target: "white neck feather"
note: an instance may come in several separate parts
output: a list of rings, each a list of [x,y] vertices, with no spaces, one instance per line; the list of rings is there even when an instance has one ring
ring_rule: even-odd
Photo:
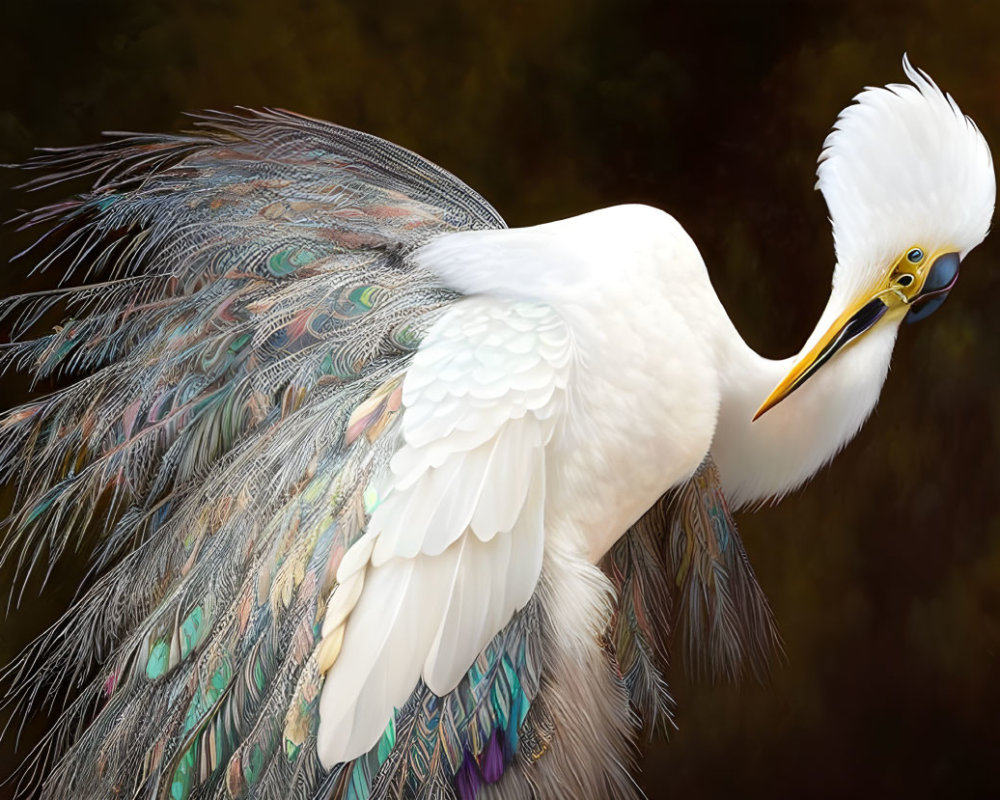
[[[781,360],[766,359],[748,347],[731,324],[719,327],[718,353],[724,379],[719,416],[711,453],[719,468],[727,498],[734,507],[781,496],[803,484],[850,441],[873,410],[886,377],[898,326],[890,321],[883,322],[844,349],[796,391],[757,420],[750,421],[762,401],[831,323],[841,308],[831,299],[812,334],[798,356]]]
[[[886,320],[837,354],[803,386],[755,422],[750,421],[759,406],[798,358],[774,361],[758,356],[740,337],[714,291],[698,250],[677,222],[663,212],[640,206],[620,206],[533,228],[452,234],[437,240],[423,250],[419,259],[456,289],[468,293],[543,300],[562,310],[580,338],[588,340],[587,386],[607,385],[594,402],[602,437],[628,444],[628,468],[607,471],[634,488],[639,478],[653,479],[660,493],[695,469],[705,450],[693,456],[680,446],[702,442],[694,431],[715,428],[712,450],[730,502],[737,506],[785,494],[805,482],[854,436],[875,405],[886,375],[897,325]],[[843,309],[841,300],[832,298],[807,346],[807,350]],[[642,496],[646,507],[657,497],[651,486]],[[713,387],[710,398],[694,392],[694,387]],[[686,321],[686,327],[670,321],[672,310]],[[683,376],[676,373],[674,353],[683,365]],[[581,423],[588,431],[595,420],[588,418]]]
[[[830,211],[838,260],[831,299],[802,356],[843,311],[886,281],[892,264],[910,247],[920,247],[928,253],[957,252],[963,257],[985,237],[994,209],[995,181],[990,150],[973,122],[963,115],[956,103],[904,57],[903,67],[912,84],[865,89],[842,113],[825,143],[818,171],[818,184]],[[718,367],[725,384],[712,452],[720,468],[729,502],[739,505],[781,495],[801,485],[849,441],[873,409],[886,375],[899,322],[886,318],[831,359],[799,389],[752,423],[755,410],[797,360],[769,361],[749,349],[727,319],[716,318]]]

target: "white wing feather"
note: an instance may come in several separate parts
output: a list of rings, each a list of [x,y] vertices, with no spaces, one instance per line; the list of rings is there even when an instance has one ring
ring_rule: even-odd
[[[364,571],[363,587],[346,621],[341,651],[327,673],[320,704],[319,754],[326,767],[358,757],[375,745],[396,708],[402,706],[421,677],[432,691],[444,695],[456,686],[484,646],[532,596],[540,573],[544,543],[546,448],[562,416],[572,356],[571,338],[564,323],[550,307],[523,302],[477,297],[458,302],[428,333],[404,378],[400,446],[377,487],[379,500],[363,537],[344,555],[324,631],[325,636],[342,624],[344,604],[336,601],[340,586],[356,591],[359,572]]]

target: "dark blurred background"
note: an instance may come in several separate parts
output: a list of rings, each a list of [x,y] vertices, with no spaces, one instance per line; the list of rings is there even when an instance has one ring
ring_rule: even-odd
[[[169,130],[185,126],[182,111],[236,106],[280,106],[369,131],[414,149],[457,174],[491,201],[511,225],[533,224],[620,202],[645,202],[667,209],[682,222],[702,250],[719,293],[747,341],[771,358],[794,354],[811,330],[827,297],[833,257],[824,204],[813,188],[816,155],[837,113],[862,86],[901,80],[903,51],[955,96],[995,146],[1000,146],[1000,9],[994,3],[951,0],[697,3],[560,1],[536,3],[209,0],[201,2],[2,0],[0,27],[0,162],[22,161],[34,146],[91,143],[104,130]],[[739,517],[751,556],[783,630],[788,658],[768,687],[693,684],[673,675],[679,730],[645,749],[640,780],[649,797],[970,797],[996,793],[1000,737],[1000,514],[997,509],[1000,408],[999,237],[994,236],[967,260],[959,287],[934,320],[903,330],[878,410],[858,439],[806,488],[776,507]],[[0,661],[6,661],[65,606],[80,568],[70,562],[57,575],[53,589],[0,622]],[[5,219],[37,199],[10,189],[17,175],[0,173],[0,210]],[[23,277],[28,265],[17,261],[0,272],[4,294],[42,285]],[[4,408],[26,396],[24,379],[8,374],[0,385]],[[0,231],[0,264],[28,242],[8,225]],[[14,758],[10,736],[0,744],[0,777],[10,772]]]

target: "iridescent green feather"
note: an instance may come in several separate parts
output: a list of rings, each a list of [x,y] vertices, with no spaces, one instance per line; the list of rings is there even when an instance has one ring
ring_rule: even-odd
[[[388,380],[401,373],[427,327],[455,296],[406,260],[413,248],[446,231],[503,225],[496,212],[452,176],[416,156],[372,137],[282,112],[199,117],[200,132],[175,136],[132,136],[110,144],[44,155],[28,166],[50,171],[37,186],[76,176],[99,175],[96,187],[75,201],[28,214],[26,224],[51,224],[63,231],[52,250],[35,255],[37,268],[66,263],[68,286],[43,296],[9,299],[0,313],[16,317],[15,342],[0,353],[0,361],[42,376],[61,374],[76,382],[0,418],[0,476],[19,479],[19,507],[4,542],[3,557],[20,559],[22,574],[47,552],[53,560],[107,510],[111,516],[94,554],[97,581],[70,616],[32,645],[8,672],[12,704],[28,705],[40,685],[73,698],[35,759],[27,761],[24,784],[51,798],[117,792],[184,797],[211,793],[232,780],[245,796],[288,796],[274,787],[292,779],[297,795],[308,798],[325,780],[314,755],[312,721],[287,748],[283,725],[290,707],[315,717],[315,677],[305,681],[337,559],[365,527],[363,489],[391,455],[389,424],[345,447],[344,428],[353,410]],[[34,325],[57,303],[64,303],[72,319],[54,332],[35,332]],[[64,753],[56,769],[38,774],[50,750]],[[220,697],[220,664],[232,665]],[[99,285],[71,285],[84,272]],[[106,710],[86,724],[95,702]]]
[[[758,665],[775,639],[769,613],[710,471],[653,510],[612,554],[609,572],[621,595],[604,660],[586,672],[567,670],[544,646],[557,638],[538,594],[489,644],[454,691],[439,699],[420,683],[371,752],[352,764],[323,770],[315,749],[322,678],[314,655],[338,563],[380,501],[368,488],[392,456],[398,403],[390,402],[427,328],[458,297],[408,258],[423,242],[451,231],[504,226],[496,212],[462,182],[413,154],[370,136],[291,114],[271,111],[199,116],[197,132],[172,136],[134,135],[96,147],[54,151],[27,165],[47,172],[33,186],[92,176],[95,186],[76,199],[24,216],[23,223],[53,226],[58,234],[31,254],[36,269],[65,265],[65,286],[45,294],[7,299],[0,310],[13,323],[13,341],[0,352],[0,365],[63,380],[63,388],[0,416],[0,478],[17,484],[17,501],[0,552],[23,576],[97,527],[92,584],[72,610],[5,671],[8,708],[26,718],[39,694],[67,699],[53,730],[23,766],[22,791],[48,800],[86,796],[283,798],[454,796],[461,769],[484,780],[497,742],[515,781],[496,786],[558,785],[572,760],[545,757],[572,726],[574,695],[602,705],[612,738],[632,735],[627,697],[654,717],[667,718],[665,637],[654,612],[664,609],[694,655],[727,672]],[[604,740],[592,758],[623,770],[625,742]],[[38,328],[54,307],[65,309],[66,322],[55,330]],[[585,697],[592,678],[608,689],[600,697]],[[621,779],[613,796],[627,796],[632,786]]]

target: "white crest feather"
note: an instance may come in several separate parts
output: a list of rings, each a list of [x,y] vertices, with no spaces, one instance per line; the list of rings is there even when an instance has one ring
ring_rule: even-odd
[[[911,83],[864,89],[841,114],[825,142],[818,169],[818,184],[829,207],[838,261],[834,277],[834,292],[847,297],[878,279],[910,247],[918,246],[930,253],[948,249],[964,255],[986,237],[995,203],[995,179],[990,149],[973,121],[964,115],[950,95],[944,94],[925,72],[915,69],[904,55],[903,68]]]

